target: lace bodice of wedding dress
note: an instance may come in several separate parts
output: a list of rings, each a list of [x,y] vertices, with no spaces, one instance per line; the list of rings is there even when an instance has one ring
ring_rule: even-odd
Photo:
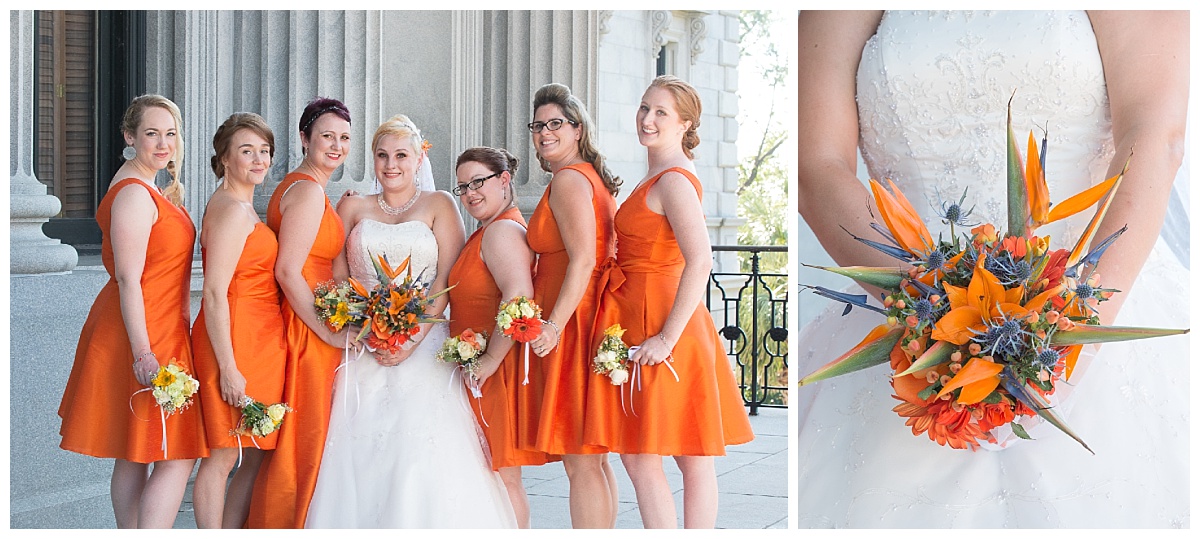
[[[438,245],[432,231],[422,221],[409,221],[397,224],[391,224],[365,219],[358,223],[349,235],[346,247],[346,256],[351,275],[369,288],[379,283],[372,259],[385,254],[391,267],[398,267],[406,257],[411,257],[410,266],[412,275],[427,287],[437,277]]]
[[[791,405],[798,416],[798,432],[793,442],[798,460],[798,522],[801,527],[1183,527],[1189,526],[1188,336],[1104,345],[1072,380],[1073,392],[1060,412],[1096,453],[1090,454],[1066,435],[1045,424],[1031,431],[1035,441],[1019,440],[1001,451],[958,451],[914,435],[895,412],[888,370],[881,366],[795,389]],[[857,76],[861,152],[873,178],[894,180],[934,232],[947,231],[932,209],[943,201],[957,201],[967,189],[965,208],[975,207],[969,222],[990,222],[1003,229],[1006,223],[1006,106],[1015,89],[1012,124],[1023,154],[1030,129],[1038,139],[1048,130],[1046,175],[1052,202],[1058,202],[1103,179],[1114,154],[1104,73],[1086,12],[886,12],[864,49]],[[1187,273],[1160,240],[1127,297],[1115,325],[1188,328]],[[862,308],[841,317],[842,306],[803,292],[798,301],[829,307],[799,332],[794,362],[801,377],[846,352],[883,320]],[[1071,247],[1092,213],[1086,212],[1065,222],[1038,228],[1038,235],[1052,234],[1054,247]]]
[[[340,366],[335,382],[332,413],[317,483],[305,525],[311,528],[516,528],[512,506],[498,473],[492,471],[481,436],[454,367],[436,360],[435,354],[449,334],[445,323],[434,323],[405,360],[393,367],[381,366],[369,352]],[[362,219],[348,236],[346,253],[351,275],[370,288],[378,282],[371,256],[385,255],[393,268],[410,256],[413,277],[428,285],[436,278],[439,247],[431,229],[421,221],[392,224]]]

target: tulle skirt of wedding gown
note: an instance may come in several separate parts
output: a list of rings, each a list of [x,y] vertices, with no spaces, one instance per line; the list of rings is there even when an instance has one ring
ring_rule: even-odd
[[[306,524],[307,528],[516,528],[515,518],[508,495],[498,474],[491,470],[473,414],[468,408],[460,376],[449,365],[438,362],[434,354],[448,336],[445,324],[436,324],[410,357],[395,367],[381,367],[369,353],[338,371],[328,438]]]
[[[898,402],[892,396],[885,365],[796,389],[793,398],[800,429],[793,443],[798,458],[798,526],[803,527],[879,527],[904,528],[977,527],[1189,527],[1189,337],[1184,335],[1103,345],[1083,372],[1072,377],[1073,393],[1061,407],[1068,424],[1095,452],[1094,456],[1055,427],[1042,423],[1030,431],[1033,441],[1019,440],[1001,450],[957,450],[939,446],[925,435],[916,437],[892,409]],[[1189,328],[1189,275],[1160,239],[1128,297],[1114,325]],[[883,320],[877,313],[859,309],[842,318],[843,305],[837,303],[800,331],[796,371],[803,376],[845,352]],[[825,300],[806,292],[799,300],[808,304]]]

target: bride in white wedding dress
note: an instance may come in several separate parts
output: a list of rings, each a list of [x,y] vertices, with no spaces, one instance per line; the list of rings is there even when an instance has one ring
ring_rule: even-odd
[[[305,526],[309,528],[516,528],[515,514],[499,475],[491,469],[486,448],[453,366],[437,361],[434,355],[448,336],[447,323],[424,324],[417,344],[394,355],[368,353],[338,370],[329,429],[315,490]],[[349,230],[344,258],[350,275],[369,288],[379,283],[370,257],[384,255],[393,267],[410,256],[411,272],[434,291],[446,288],[446,276],[465,240],[462,222],[449,195],[415,179],[425,158],[418,129],[406,117],[396,116],[380,125],[373,140],[376,174],[383,189],[380,193],[344,199],[337,210]],[[445,310],[447,297],[442,295],[426,315],[438,316]],[[338,261],[334,273],[344,275],[347,268]]]
[[[966,194],[971,223],[1006,224],[1005,112],[1014,89],[1013,125],[1023,153],[1028,131],[1049,131],[1045,173],[1055,203],[1117,173],[1132,147],[1137,147],[1127,175],[1097,238],[1128,224],[1130,229],[1106,252],[1099,268],[1103,285],[1125,291],[1101,306],[1101,322],[1110,325],[1189,328],[1188,273],[1158,234],[1182,151],[1188,80],[1187,13],[971,12],[803,13],[799,23],[800,49],[799,210],[838,265],[894,266],[896,262],[852,240],[842,227],[861,237],[877,239],[866,206],[869,195],[854,176],[856,144],[873,178],[894,180],[933,232],[946,231],[933,207]],[[896,413],[886,367],[876,367],[795,389],[792,399],[800,428],[792,443],[798,458],[798,524],[802,527],[1189,527],[1189,337],[1176,336],[1104,346],[1082,358],[1057,408],[1096,455],[1049,424],[1031,428],[1032,441],[1017,440],[978,451],[955,450],[914,435]],[[884,320],[863,308],[840,317],[843,306],[801,291],[801,309],[825,310],[798,335],[794,367],[802,377],[847,351]],[[1037,232],[1052,235],[1054,248],[1071,247],[1091,215],[1090,211]]]

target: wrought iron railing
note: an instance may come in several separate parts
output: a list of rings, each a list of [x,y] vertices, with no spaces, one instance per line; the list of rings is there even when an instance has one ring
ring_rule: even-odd
[[[712,246],[713,252],[736,252],[745,254],[749,267],[749,272],[711,272],[710,277],[711,285],[706,292],[706,306],[716,317],[719,333],[726,344],[726,353],[736,361],[742,397],[751,415],[756,415],[759,407],[787,408],[787,273],[765,273],[761,271],[762,255],[768,253],[786,253],[787,246]]]

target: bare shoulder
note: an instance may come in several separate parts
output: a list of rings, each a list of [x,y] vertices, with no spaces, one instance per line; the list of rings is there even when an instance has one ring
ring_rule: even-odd
[[[526,246],[526,229],[518,223],[514,221],[506,219],[494,222],[488,226],[483,235],[483,243],[486,245],[511,246],[515,247]]]

